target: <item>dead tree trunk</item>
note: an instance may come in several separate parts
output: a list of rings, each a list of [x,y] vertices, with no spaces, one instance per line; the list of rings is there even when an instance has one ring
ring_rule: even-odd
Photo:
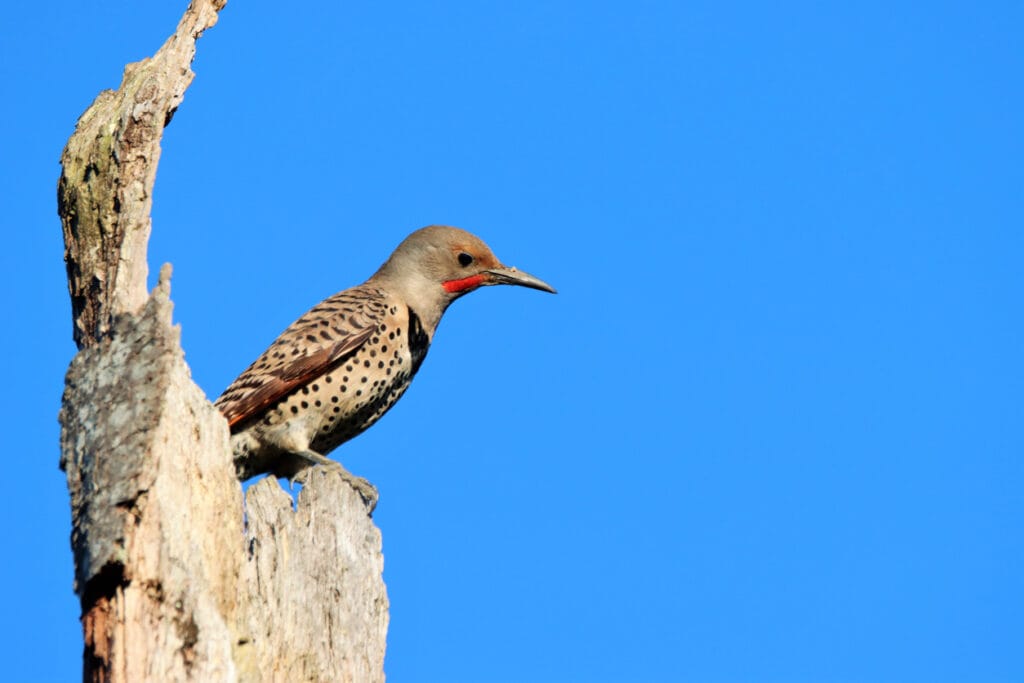
[[[359,495],[333,473],[311,476],[295,505],[274,479],[263,480],[244,495],[233,471],[226,422],[191,380],[171,314],[169,266],[165,266],[152,296],[145,292],[151,199],[162,133],[191,81],[196,39],[215,22],[225,0],[193,0],[174,33],[153,57],[127,66],[118,92],[103,91],[82,116],[63,153],[57,201],[64,230],[75,339],[81,350],[69,367],[60,418],[62,459],[71,497],[73,547],[85,645],[83,679],[90,681],[382,681],[388,603],[382,579],[381,537]]]

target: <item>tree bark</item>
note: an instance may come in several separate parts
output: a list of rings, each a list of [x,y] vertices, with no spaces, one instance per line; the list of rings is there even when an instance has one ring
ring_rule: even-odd
[[[192,381],[171,315],[169,265],[164,267],[152,296],[145,292],[151,199],[162,134],[193,76],[190,66],[198,37],[215,23],[224,0],[193,0],[175,32],[154,57],[126,67],[120,90],[103,92],[83,114],[63,154],[57,201],[64,231],[75,340],[81,349],[69,368],[60,416],[62,458],[70,492],[76,592],[80,598],[85,649],[82,678],[89,681],[382,681],[388,602],[382,576],[381,536],[360,496],[333,472],[313,472],[295,503],[273,478],[260,481],[244,495],[234,472],[226,422]]]

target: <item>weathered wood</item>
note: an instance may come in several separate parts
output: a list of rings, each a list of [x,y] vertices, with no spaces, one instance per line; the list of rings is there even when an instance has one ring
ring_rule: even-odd
[[[118,91],[103,91],[78,120],[75,131],[61,155],[62,172],[58,185],[58,210],[63,226],[66,262],[72,306],[74,339],[81,349],[106,335],[116,314],[138,311],[146,302],[146,249],[151,227],[152,192],[159,157],[162,132],[179,105],[194,76],[191,66],[198,37],[214,24],[226,0],[192,0],[176,30],[154,56],[126,66]]]
[[[167,266],[156,290],[141,313],[121,315],[103,341],[76,356],[68,373],[62,412],[62,462],[71,492],[76,589],[82,601],[86,681],[185,681],[381,681],[389,605],[382,579],[381,538],[361,497],[339,476],[329,471],[313,471],[294,508],[292,499],[273,478],[254,484],[246,498],[247,525],[244,529],[242,491],[233,471],[226,422],[191,380],[171,317]]]
[[[381,534],[367,514],[362,497],[335,472],[318,468],[311,473],[293,511],[292,498],[270,477],[249,488],[246,496],[248,516],[247,545],[249,552],[243,577],[248,599],[240,603],[243,629],[253,641],[239,645],[235,662],[247,664],[245,679],[252,681],[383,681],[383,664],[389,604],[382,578]]]
[[[225,421],[191,380],[171,317],[166,267],[161,283],[141,314],[121,315],[105,339],[77,355],[69,369],[61,415],[62,468],[66,471],[71,498],[76,589],[81,601],[85,648],[85,681],[232,680],[236,678],[232,651],[236,628],[233,617],[240,599],[238,578],[244,565],[242,495],[231,464]]]
[[[146,295],[146,245],[150,228],[150,204],[162,130],[190,81],[196,38],[215,21],[223,0],[194,0],[173,35],[154,58],[127,67],[120,91],[102,93],[83,116],[67,145],[59,191],[76,340],[83,349],[69,367],[61,413],[61,466],[66,471],[71,501],[76,592],[80,596],[85,643],[84,680],[99,681],[382,681],[388,603],[382,577],[381,539],[360,496],[335,473],[313,472],[295,504],[274,479],[255,484],[244,498],[234,472],[226,422],[191,379],[172,316],[168,265],[151,297]]]

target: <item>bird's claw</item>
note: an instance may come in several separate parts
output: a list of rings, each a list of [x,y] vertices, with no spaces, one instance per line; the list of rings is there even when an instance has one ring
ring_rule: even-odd
[[[373,512],[377,504],[379,497],[379,493],[376,488],[366,479],[352,474],[339,466],[340,473],[345,480],[360,496],[367,507],[369,514]]]
[[[380,496],[375,486],[366,479],[353,474],[336,461],[332,461],[306,467],[293,475],[289,480],[290,486],[294,487],[295,482],[304,486],[308,480],[310,473],[319,467],[326,471],[337,473],[347,483],[359,494],[371,514],[374,510]]]

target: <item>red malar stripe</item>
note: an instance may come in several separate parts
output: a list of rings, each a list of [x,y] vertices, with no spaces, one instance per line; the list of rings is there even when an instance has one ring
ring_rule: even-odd
[[[462,279],[443,282],[443,286],[446,291],[450,293],[455,293],[480,286],[484,279],[484,276],[479,274]]]

